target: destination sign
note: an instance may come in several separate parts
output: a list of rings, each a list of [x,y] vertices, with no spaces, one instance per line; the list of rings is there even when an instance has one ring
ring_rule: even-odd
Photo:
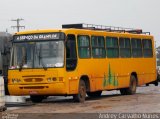
[[[15,35],[14,38],[15,43],[17,40],[17,42],[24,41],[30,41],[45,40],[49,40],[60,39],[60,34],[62,33],[49,33],[45,34],[34,34],[20,35]]]

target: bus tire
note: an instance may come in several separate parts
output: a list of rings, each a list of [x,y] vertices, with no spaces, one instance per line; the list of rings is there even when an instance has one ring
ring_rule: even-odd
[[[87,95],[90,97],[94,97],[92,98],[99,97],[100,97],[102,92],[103,91],[98,91],[94,92],[87,92]]]
[[[120,89],[120,93],[123,95],[131,95],[136,93],[137,80],[136,79],[134,75],[131,75],[130,79],[130,83],[129,88],[124,88]]]
[[[79,84],[78,93],[79,94],[74,95],[73,98],[75,102],[79,102],[83,103],[85,101],[86,95],[86,86],[84,80],[80,80]]]
[[[155,86],[158,86],[158,81],[155,81],[154,85],[155,83]]]
[[[44,98],[44,96],[35,95],[31,95],[30,98],[33,103],[38,103],[42,102],[42,101]]]

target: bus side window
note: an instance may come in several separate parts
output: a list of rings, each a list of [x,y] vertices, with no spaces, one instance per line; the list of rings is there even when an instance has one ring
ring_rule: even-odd
[[[142,57],[142,46],[141,39],[134,38],[133,37],[131,41],[132,49],[132,57],[137,58]]]
[[[106,48],[107,54],[107,58],[118,58],[119,56],[119,52],[118,39],[117,37],[108,37],[107,35],[106,40]]]
[[[76,46],[76,42],[75,35],[70,34],[67,36],[66,49],[66,69],[67,71],[71,71],[75,69],[77,65],[77,57]]]
[[[119,38],[120,52],[120,57],[123,58],[130,58],[131,56],[131,49],[130,38]]]
[[[152,43],[151,39],[144,39],[142,40],[143,46],[143,51],[144,55],[143,53],[144,57],[148,58],[149,57],[153,57],[153,54]]]
[[[92,54],[93,58],[105,58],[106,57],[105,50],[105,44],[104,37],[102,36],[92,36],[91,39],[92,50]]]
[[[79,58],[91,58],[91,54],[90,43],[90,37],[86,35],[78,35],[77,39],[78,37],[77,41],[78,39],[78,50]]]

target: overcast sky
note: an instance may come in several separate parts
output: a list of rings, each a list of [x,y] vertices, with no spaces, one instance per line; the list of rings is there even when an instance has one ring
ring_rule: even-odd
[[[25,20],[19,23],[26,26],[25,30],[32,29],[38,29],[57,28],[61,28],[61,24],[74,23],[85,23],[102,25],[113,26],[118,26],[136,28],[141,28],[145,31],[150,31],[153,36],[154,34],[157,45],[160,45],[160,0],[0,0],[0,31],[6,31],[7,28],[9,33],[13,33],[17,31],[10,27],[17,24],[11,19],[23,18]]]

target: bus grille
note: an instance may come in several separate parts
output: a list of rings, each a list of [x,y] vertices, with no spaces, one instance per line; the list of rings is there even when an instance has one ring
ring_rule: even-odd
[[[42,82],[44,80],[41,78],[28,78],[23,80],[26,82]]]
[[[41,89],[48,88],[48,86],[44,87],[46,86],[30,86],[26,87],[20,87],[20,89]]]

